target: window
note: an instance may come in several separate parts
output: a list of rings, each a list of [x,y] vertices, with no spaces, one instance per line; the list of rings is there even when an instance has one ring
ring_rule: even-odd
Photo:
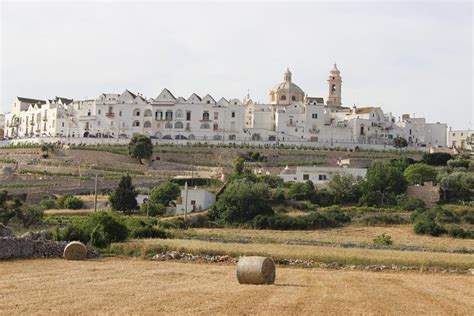
[[[163,119],[163,115],[162,111],[156,111],[155,114],[155,120],[161,120]]]
[[[231,113],[231,117],[234,118],[235,118],[235,111],[232,111]]]
[[[205,121],[209,121],[209,112],[207,111],[205,111],[202,116],[202,120]]]
[[[292,96],[291,100],[292,98],[292,101],[296,101],[296,96]]]
[[[319,175],[318,179],[321,181],[327,180],[327,176],[325,175]]]
[[[151,117],[152,115],[152,111],[150,109],[146,109],[148,110],[145,110],[144,115],[146,117]]]
[[[143,128],[151,128],[151,122],[149,121],[145,121],[143,126],[145,127]]]
[[[90,109],[87,114],[87,116],[91,116],[91,114]]]
[[[122,115],[122,111],[119,111],[119,115],[121,118]]]
[[[171,121],[173,118],[173,112],[171,110],[167,110],[165,116],[166,114],[166,118],[164,118],[168,121]]]
[[[217,120],[218,118],[218,112],[214,112],[214,120]]]
[[[171,122],[166,122],[165,127],[165,128],[170,129],[174,126],[173,125]]]
[[[191,111],[187,111],[186,114],[186,120],[189,121],[191,120]]]
[[[286,100],[286,95],[281,95],[280,100],[284,100],[282,101]]]
[[[182,122],[178,121],[179,122],[176,122],[174,126],[176,130],[177,129],[182,129],[184,126]]]
[[[313,113],[312,115],[312,119],[317,119],[318,117],[317,113]]]
[[[101,110],[99,108],[98,112],[99,116],[101,114]]]
[[[139,109],[135,109],[133,113],[134,113],[134,116],[140,116],[140,110]]]
[[[309,180],[309,174],[303,174],[303,180],[306,180],[304,181]]]
[[[218,125],[219,124],[215,123],[213,125],[213,130],[216,131],[218,130]]]
[[[202,129],[210,129],[210,125],[207,123],[202,123],[200,127]]]
[[[65,125],[63,121],[61,125],[63,128]]]
[[[183,111],[181,110],[177,110],[176,113],[176,118],[182,118],[183,116]]]
[[[140,126],[140,122],[138,121],[134,121],[132,125],[134,127],[139,127]]]

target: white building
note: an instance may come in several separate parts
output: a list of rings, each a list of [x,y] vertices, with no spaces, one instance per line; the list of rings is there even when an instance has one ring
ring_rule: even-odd
[[[214,193],[201,189],[193,188],[195,189],[188,189],[186,194],[186,189],[181,190],[181,194],[176,203],[176,208],[175,215],[181,215],[185,213],[185,210],[188,214],[190,213],[203,211],[208,209],[214,204],[216,200],[216,196]],[[185,207],[187,203],[187,208]]]
[[[339,70],[335,64],[329,75],[327,103],[322,97],[310,97],[292,81],[292,74],[287,68],[282,82],[272,88],[269,93],[270,103],[262,104],[253,102],[248,94],[243,100],[220,98],[218,101],[208,94],[202,97],[194,93],[187,98],[175,97],[168,89],[164,89],[154,98],[147,99],[140,94],[135,94],[127,90],[120,94],[103,93],[94,99],[84,100],[73,100],[59,97],[49,100],[42,100],[17,97],[10,112],[5,115],[5,137],[12,139],[36,139],[56,137],[64,139],[91,138],[110,139],[129,138],[136,134],[145,134],[156,140],[184,139],[191,141],[214,141],[227,142],[238,141],[287,142],[312,143],[335,146],[353,146],[359,144],[391,145],[395,137],[405,137],[410,146],[446,146],[446,124],[429,124],[422,118],[411,118],[405,114],[397,121],[391,113],[384,113],[381,108],[376,106],[352,108],[342,106],[342,79]]]
[[[310,166],[298,166],[295,171],[287,167],[278,175],[285,181],[283,182],[301,182],[312,181],[316,185],[322,186],[327,184],[332,178],[336,174],[350,174],[356,177],[360,177],[365,178],[367,173],[367,169],[363,168],[339,167]]]
[[[450,129],[448,133],[448,143],[451,148],[454,148],[462,150],[473,150],[474,144],[474,130],[452,130]]]

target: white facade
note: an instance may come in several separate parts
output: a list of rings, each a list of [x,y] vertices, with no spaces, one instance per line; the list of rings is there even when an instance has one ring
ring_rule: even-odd
[[[154,98],[145,99],[142,95],[133,93],[127,90],[120,94],[101,94],[97,98],[88,100],[73,100],[57,97],[51,100],[41,100],[18,97],[13,103],[11,111],[5,115],[5,137],[9,139],[35,139],[47,137],[72,138],[98,138],[108,140],[127,139],[136,134],[145,134],[156,140],[237,141],[256,141],[282,143],[297,142],[317,143],[334,146],[353,146],[358,144],[377,145],[391,145],[395,137],[404,137],[411,146],[446,146],[446,124],[437,124],[426,123],[424,118],[411,118],[405,114],[397,122],[391,113],[384,113],[380,107],[343,108],[341,99],[342,79],[339,71],[335,65],[330,73],[328,81],[329,93],[326,105],[323,98],[307,96],[300,87],[292,82],[292,74],[288,69],[284,75],[284,81],[270,90],[270,102],[266,104],[254,103],[248,94],[243,100],[222,98],[217,101],[210,94],[201,97],[194,93],[186,99],[182,97],[175,97],[168,89],[164,89]]]
[[[451,148],[455,148],[463,150],[473,150],[474,146],[474,130],[468,130],[470,129],[466,130],[450,130],[448,133],[448,143]]]
[[[180,197],[176,202],[176,215],[181,215],[185,213],[185,210],[189,215],[189,213],[198,212],[206,210],[212,206],[216,202],[216,197],[214,193],[201,189],[193,188],[195,189],[188,189],[186,195],[186,189],[182,189]],[[185,207],[187,203],[187,208]]]
[[[316,185],[324,185],[328,183],[332,178],[336,174],[350,174],[356,177],[360,177],[365,178],[368,169],[362,168],[338,167],[307,166],[302,166],[300,167],[296,167],[296,172],[291,172],[287,166],[280,174],[279,177],[283,179],[285,183],[286,182],[301,182],[312,181]]]

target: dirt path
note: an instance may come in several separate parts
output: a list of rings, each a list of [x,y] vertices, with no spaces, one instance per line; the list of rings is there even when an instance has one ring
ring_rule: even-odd
[[[320,314],[438,314],[442,315],[467,314],[474,309],[474,277],[466,275],[450,275],[411,273],[383,273],[348,271],[335,271],[316,269],[278,268],[276,286],[262,286],[240,285],[236,281],[234,265],[211,265],[171,262],[161,262],[139,259],[110,259],[76,262],[57,259],[12,261],[0,262],[0,314],[62,314],[69,313],[88,314],[94,313],[185,314],[265,314],[269,315]]]

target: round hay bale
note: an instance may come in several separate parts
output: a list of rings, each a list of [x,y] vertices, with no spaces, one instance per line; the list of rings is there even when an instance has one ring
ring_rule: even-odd
[[[82,243],[78,241],[74,241],[69,243],[68,243],[64,249],[63,256],[65,259],[70,260],[81,260],[85,259],[87,254],[87,250],[86,246]]]
[[[247,257],[241,257],[237,264],[237,279],[240,284],[274,284],[275,278],[275,264],[272,258],[267,257],[255,256],[249,256]]]

